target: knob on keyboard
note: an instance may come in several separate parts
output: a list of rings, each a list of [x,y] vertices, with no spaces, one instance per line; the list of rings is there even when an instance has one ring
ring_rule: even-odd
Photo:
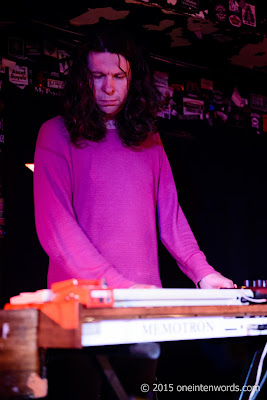
[[[246,287],[255,288],[267,288],[267,280],[259,279],[255,280],[245,280],[245,282],[244,282]]]
[[[252,290],[255,298],[267,298],[267,280],[262,279],[258,279],[256,280],[246,280],[244,281],[245,287]]]

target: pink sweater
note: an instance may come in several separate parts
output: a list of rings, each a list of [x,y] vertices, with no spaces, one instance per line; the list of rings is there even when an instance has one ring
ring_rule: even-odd
[[[34,191],[36,228],[40,242],[49,257],[48,288],[54,282],[71,278],[94,279],[105,277],[108,285],[112,287],[126,288],[136,283],[153,284],[161,287],[158,262],[157,231],[156,213],[158,213],[158,224],[161,241],[176,260],[181,269],[195,284],[214,270],[207,262],[205,256],[200,250],[177,199],[177,193],[170,166],[158,135],[147,140],[140,150],[133,150],[122,145],[121,141],[115,129],[108,130],[106,138],[99,143],[90,142],[80,150],[72,145],[61,117],[56,117],[43,124],[39,133],[35,152]]]

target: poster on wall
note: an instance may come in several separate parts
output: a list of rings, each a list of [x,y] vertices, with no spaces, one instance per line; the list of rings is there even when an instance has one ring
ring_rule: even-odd
[[[173,94],[174,90],[172,87],[168,86],[167,88],[161,88],[160,91],[162,95],[163,98],[162,103],[162,107],[161,111],[157,114],[159,117],[171,119],[171,117],[173,114],[174,108],[176,104],[173,99]]]
[[[39,41],[37,40],[31,40],[25,42],[24,50],[25,52],[25,56],[31,57],[32,56],[37,56],[41,55],[41,46]]]
[[[172,113],[174,109],[175,103],[173,100],[173,95],[174,91],[173,87],[169,86],[169,74],[165,72],[159,71],[154,71],[154,81],[157,88],[161,94],[162,96],[162,106],[161,111],[156,115],[159,117],[171,119]]]
[[[9,56],[18,57],[23,57],[24,53],[24,40],[20,38],[9,37],[8,40],[8,54]]]
[[[58,58],[58,50],[56,46],[50,41],[46,40],[44,40],[44,55],[46,55],[54,58]]]

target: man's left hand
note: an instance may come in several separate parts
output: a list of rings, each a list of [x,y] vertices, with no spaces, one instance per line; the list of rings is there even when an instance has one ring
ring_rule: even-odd
[[[238,286],[237,285],[233,283],[233,281],[225,277],[218,272],[213,273],[209,274],[203,278],[202,279],[199,283],[199,287],[202,289],[212,289],[231,288],[235,288]]]

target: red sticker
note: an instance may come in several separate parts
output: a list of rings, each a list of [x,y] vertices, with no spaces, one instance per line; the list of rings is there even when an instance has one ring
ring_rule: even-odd
[[[231,15],[230,14],[229,21],[231,24],[232,25],[236,27],[240,27],[242,23],[240,18],[236,15]]]
[[[216,5],[214,9],[215,15],[215,16],[219,21],[223,22],[225,21],[227,17],[227,13],[226,9],[224,5],[219,3],[219,4]]]

